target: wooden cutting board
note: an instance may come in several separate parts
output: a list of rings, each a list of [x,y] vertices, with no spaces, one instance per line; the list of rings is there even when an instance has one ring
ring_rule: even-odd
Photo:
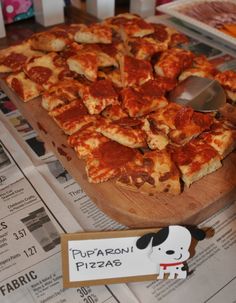
[[[56,155],[63,165],[78,182],[94,203],[108,215],[115,220],[127,226],[139,228],[146,227],[159,227],[174,224],[197,224],[210,216],[220,209],[236,200],[236,151],[232,152],[223,162],[223,167],[211,174],[194,183],[189,189],[185,187],[183,193],[178,196],[172,196],[165,193],[154,196],[150,196],[131,191],[118,186],[111,181],[100,184],[90,184],[87,180],[84,165],[84,161],[78,159],[73,149],[68,146],[66,140],[66,136],[58,127],[41,106],[41,97],[27,103],[23,103],[16,95],[13,91],[8,88],[4,81],[0,78],[0,85],[4,91],[15,104],[24,116],[38,133],[41,138]]]

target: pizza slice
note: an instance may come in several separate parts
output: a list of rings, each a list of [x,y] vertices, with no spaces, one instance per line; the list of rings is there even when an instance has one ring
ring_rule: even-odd
[[[95,149],[99,148],[99,146],[106,142],[110,141],[110,140],[101,134],[97,132],[96,131],[96,125],[94,124],[95,125],[90,125],[82,127],[80,130],[73,134],[68,137],[67,141],[70,146],[74,148],[79,159],[86,159]]]
[[[138,189],[139,192],[151,194],[164,193],[168,193],[174,195],[180,194],[181,190],[180,179],[179,172],[175,165],[171,159],[170,154],[165,150],[161,151],[157,151],[147,152],[143,154],[138,154],[134,157],[133,161],[128,162],[125,167],[120,176],[117,180],[117,184],[118,184],[132,190]]]
[[[116,120],[118,120],[129,117],[127,116],[129,115],[125,112],[120,103],[116,103],[118,104],[113,104],[105,108],[102,112],[102,116],[108,119],[113,121]]]
[[[49,112],[49,114],[54,120],[57,124],[66,134],[70,135],[76,132],[84,126],[90,124],[90,125],[97,122],[98,117],[94,115],[89,115],[87,109],[81,99],[76,99],[74,100],[68,104],[64,105]]]
[[[41,94],[43,90],[42,86],[32,81],[28,78],[24,72],[19,72],[17,73],[13,73],[9,75],[6,77],[6,81],[9,87],[25,102],[29,101],[37,97]]]
[[[19,44],[0,50],[0,73],[4,73],[22,71],[23,67],[27,61],[34,57],[42,56],[43,54],[42,52],[36,51],[32,49],[31,50],[30,42],[28,41],[24,41],[20,44]]]
[[[170,142],[170,140],[166,134],[161,130],[156,127],[155,123],[152,123],[152,120],[149,121],[148,117],[143,120],[143,123],[142,130],[144,130],[146,134],[147,138],[146,139],[148,146],[151,150],[162,150],[166,148],[166,147]]]
[[[70,102],[75,99],[79,97],[79,92],[83,86],[83,84],[76,80],[72,79],[69,80],[67,79],[64,80],[59,82],[54,85],[51,86],[48,90],[43,93],[42,98],[42,107],[48,111],[50,111],[54,109],[59,106],[61,106]]]
[[[70,70],[77,73],[77,74],[85,76],[88,80],[92,81],[96,81],[97,77],[98,69],[98,59],[96,53],[92,52],[82,52],[68,58],[67,60],[67,64],[68,64]]]
[[[39,57],[33,58],[24,66],[24,70],[27,75],[30,79],[38,84],[42,85],[44,89],[48,89],[51,86],[57,83],[61,80],[68,78],[72,78],[74,75],[70,72],[66,63],[64,59],[54,52],[52,52]]]
[[[100,183],[119,176],[124,166],[134,158],[137,152],[137,150],[128,147],[120,144],[116,142],[110,140],[103,143],[89,155],[86,159],[86,170],[89,182],[94,183]]]
[[[184,145],[174,149],[172,156],[175,163],[179,169],[181,173],[181,177],[188,188],[193,182],[194,182],[215,171],[221,167],[222,165],[219,153],[209,144],[203,140],[199,139],[194,139]]]
[[[224,88],[228,98],[234,102],[236,102],[236,72],[235,72],[231,70],[227,70],[223,72],[219,72],[215,77],[215,81],[216,79],[222,86]]]
[[[153,74],[152,67],[149,61],[145,60],[141,60],[134,58],[130,56],[122,56],[120,60],[121,82],[122,80],[123,87],[141,85],[151,79],[153,79]]]
[[[174,103],[170,103],[165,107],[161,108],[154,113],[148,116],[148,119],[151,124],[154,125],[155,129],[158,129],[164,132],[170,138],[171,142],[179,145],[184,144],[191,140],[193,138],[198,136],[202,132],[209,129],[212,124],[214,120],[213,116],[211,114],[196,112],[190,107],[184,107]]]
[[[147,146],[146,141],[146,134],[141,128],[143,122],[141,120],[137,119],[133,119],[128,117],[129,118],[124,118],[117,120],[110,121],[106,119],[97,127],[97,131],[99,132],[108,138],[130,148],[138,148],[145,147]]]
[[[165,93],[170,91],[175,88],[178,82],[176,79],[173,79],[165,77],[154,75],[154,79],[156,80],[156,85],[160,87],[159,88],[163,91],[164,95]]]
[[[157,75],[160,76],[174,79],[178,77],[181,72],[185,69],[190,67],[192,64],[194,56],[192,52],[190,51],[178,48],[172,48],[162,53],[160,57],[154,65],[154,68]]]
[[[76,42],[81,43],[101,43],[108,44],[112,42],[112,32],[110,28],[103,24],[99,23],[95,23],[88,26],[84,25],[75,33],[74,38]]]
[[[217,72],[217,70],[214,64],[213,64],[203,55],[198,56],[194,57],[192,67],[190,67],[184,70],[180,75],[178,79],[180,81],[182,81],[188,77],[194,75],[200,77],[211,78],[213,79]]]
[[[108,70],[100,69],[98,72],[98,79],[106,79],[111,81],[115,87],[120,88],[122,88],[123,84],[121,78],[121,76],[119,68],[115,68],[115,69]]]
[[[141,17],[137,15],[129,13],[124,13],[108,18],[107,18],[103,21],[103,25],[104,24],[109,27],[114,31],[118,33],[119,33],[121,26],[122,26],[131,20],[137,19],[141,19]]]
[[[59,52],[61,51],[72,42],[67,32],[64,28],[60,27],[53,27],[52,29],[42,32],[36,33],[30,37],[29,41],[32,48],[36,50],[38,50],[50,52]]]
[[[126,40],[130,37],[144,37],[144,36],[152,34],[154,31],[154,29],[152,25],[141,18],[133,18],[122,24],[119,29],[119,32],[123,40],[124,41],[128,41]]]
[[[110,105],[115,104],[118,102],[118,95],[112,85],[112,82],[108,80],[100,80],[95,82],[94,82],[89,86],[84,87],[84,88],[81,92],[81,96],[86,107],[91,115],[94,114],[100,114],[106,107]]]
[[[140,86],[124,88],[121,92],[122,100],[122,104],[123,108],[127,111],[130,117],[138,117],[143,116],[159,109],[160,108],[165,107],[168,103],[167,99],[164,97],[163,93],[158,84],[156,80],[149,80]]]
[[[143,38],[137,37],[139,38],[129,38],[127,41],[127,46],[130,54],[136,58],[138,59],[145,60],[150,60],[153,55],[157,53],[160,53],[168,49],[168,44],[164,42],[161,42],[157,41],[150,37],[141,37]]]
[[[200,136],[200,138],[204,140],[207,144],[211,145],[219,154],[221,158],[222,159],[223,159],[231,152],[236,148],[236,127],[227,121],[218,121],[216,120],[209,131],[205,132],[203,132]]]

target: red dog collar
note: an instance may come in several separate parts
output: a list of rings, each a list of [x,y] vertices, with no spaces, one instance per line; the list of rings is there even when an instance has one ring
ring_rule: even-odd
[[[173,266],[182,265],[183,263],[184,262],[180,262],[176,263],[172,263],[166,264],[163,263],[159,265],[162,266],[164,270],[168,267]]]

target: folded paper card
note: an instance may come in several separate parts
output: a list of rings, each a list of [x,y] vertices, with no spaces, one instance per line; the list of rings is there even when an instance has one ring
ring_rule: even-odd
[[[177,225],[173,225],[160,229],[153,229],[131,230],[103,232],[94,232],[70,234],[62,235],[62,254],[63,276],[64,287],[75,287],[82,286],[140,281],[148,280],[165,279],[186,278],[188,273],[187,260],[193,253],[190,249],[192,241],[192,237],[198,240],[205,239],[205,232],[197,228],[189,228]]]

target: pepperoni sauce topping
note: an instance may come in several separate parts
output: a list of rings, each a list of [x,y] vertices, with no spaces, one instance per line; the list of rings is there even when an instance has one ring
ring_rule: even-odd
[[[115,90],[114,89],[110,80],[105,80],[107,79],[103,80],[97,81],[92,84],[89,89],[92,96],[96,98],[118,98],[118,97]]]
[[[87,108],[85,106],[82,101],[83,100],[78,99],[78,102],[76,102],[76,105],[68,109],[62,113],[56,116],[56,120],[61,122],[62,123],[69,121],[72,121],[78,119],[79,116],[82,116],[88,114]]]
[[[133,82],[135,79],[138,83],[139,80],[144,79],[144,80],[148,77],[149,79],[152,74],[152,68],[151,64],[147,61],[145,60],[141,60],[126,56],[125,59],[124,68],[127,73],[128,82]]]
[[[17,78],[13,78],[11,82],[11,86],[12,88],[17,94],[19,96],[23,99],[24,99],[24,93],[22,84]]]
[[[6,57],[2,63],[4,65],[10,68],[15,71],[16,70],[22,66],[23,66],[27,59],[27,57],[21,54],[12,52],[9,56]]]
[[[95,157],[104,165],[101,166],[108,166],[111,168],[119,168],[124,165],[128,162],[132,160],[135,155],[136,151],[133,149],[122,145],[114,141],[109,141],[102,144],[99,149],[94,152]]]
[[[211,115],[195,112],[192,108],[188,107],[182,107],[177,113],[175,119],[175,125],[177,129],[181,129],[193,123],[198,126],[203,130],[209,128],[213,122],[213,117],[209,116]]]
[[[163,42],[168,39],[168,33],[165,25],[161,24],[152,24],[152,25],[154,28],[154,33],[148,36],[153,38],[158,41]]]
[[[36,66],[31,68],[28,70],[28,75],[30,78],[30,79],[39,84],[44,84],[48,81],[52,74],[52,72],[49,68],[40,66]]]
[[[140,93],[144,96],[152,97],[154,98],[159,97],[163,95],[163,91],[160,88],[158,81],[150,79],[141,86]]]

